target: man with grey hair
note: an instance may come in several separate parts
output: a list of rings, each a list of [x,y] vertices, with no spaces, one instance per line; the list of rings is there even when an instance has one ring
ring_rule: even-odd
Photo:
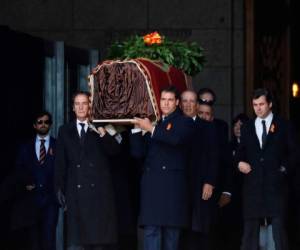
[[[211,199],[216,182],[217,168],[217,150],[216,133],[214,124],[199,118],[197,114],[197,93],[191,90],[186,90],[181,95],[180,107],[185,115],[192,118],[194,122],[193,134],[193,139],[191,143],[190,154],[189,182],[190,186],[192,200],[191,201],[192,206],[191,209],[192,219],[190,228],[187,232],[187,242],[184,242],[184,249],[193,250],[204,250],[209,248],[208,239],[208,234],[211,224],[212,199]]]

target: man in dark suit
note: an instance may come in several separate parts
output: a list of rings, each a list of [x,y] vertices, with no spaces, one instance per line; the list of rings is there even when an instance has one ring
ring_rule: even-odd
[[[129,136],[131,132],[127,127],[119,126],[114,129],[118,131],[118,135],[116,134],[120,140],[121,151],[117,156],[110,157],[111,167],[111,172],[115,194],[115,198],[117,214],[118,228],[118,243],[112,250],[137,250],[137,225],[138,201],[139,179],[139,171],[140,169],[130,154]]]
[[[199,99],[198,102],[198,114],[200,118],[212,123],[216,129],[216,136],[215,151],[217,151],[217,159],[218,171],[216,183],[213,196],[212,198],[214,205],[212,208],[213,212],[212,213],[214,218],[213,223],[212,229],[210,234],[211,238],[210,243],[213,249],[219,250],[220,248],[227,249],[229,236],[227,236],[228,232],[228,228],[226,228],[225,222],[234,218],[228,218],[228,214],[226,215],[227,207],[231,200],[233,169],[230,164],[231,155],[230,154],[228,139],[228,126],[226,122],[222,120],[214,118],[213,100]],[[214,240],[217,238],[219,240]]]
[[[88,119],[89,115],[89,93],[85,92],[78,92],[74,94],[73,103],[73,110],[76,116],[76,120],[60,127],[57,142],[57,153],[55,163],[55,185],[61,205],[65,203],[66,217],[66,233],[67,245],[69,249],[80,249],[91,250],[106,249],[108,246],[117,242],[117,226],[113,187],[109,166],[108,155],[117,154],[120,150],[119,145],[115,139],[107,133],[102,126],[97,129],[90,124]]]
[[[249,121],[242,128],[240,141],[240,145],[236,154],[236,158],[238,163],[238,168],[244,175],[243,185],[244,233],[242,243],[242,250],[257,250],[260,246],[263,249],[288,250],[285,221],[288,185],[287,180],[287,176],[292,170],[294,165],[296,145],[295,137],[289,123],[272,113],[272,97],[269,91],[265,89],[256,89],[253,94],[252,103],[256,118]]]
[[[223,120],[215,117],[214,112],[214,105],[216,101],[216,95],[212,89],[208,88],[202,88],[197,92],[198,98],[198,114],[200,118],[210,122],[214,123],[216,128],[218,145],[219,153],[218,151],[219,159],[219,169],[218,174],[217,187],[218,191],[214,193],[218,194],[218,204],[220,208],[225,207],[231,200],[231,189],[232,173],[230,170],[230,159],[229,142],[228,144],[229,136],[229,128],[227,123]]]
[[[35,116],[33,126],[36,133],[36,137],[28,143],[22,146],[16,162],[17,180],[18,189],[16,201],[13,208],[12,215],[12,229],[27,228],[29,233],[30,249],[35,250],[55,250],[55,237],[58,214],[58,204],[54,190],[54,179],[53,181],[54,171],[55,139],[48,134],[52,123],[52,118],[50,113],[43,111]]]
[[[190,148],[190,159],[189,180],[191,196],[191,210],[192,218],[191,226],[188,230],[183,249],[187,250],[204,250],[208,249],[208,234],[210,230],[212,216],[211,211],[212,205],[211,198],[216,181],[217,175],[217,151],[216,131],[213,123],[208,122],[198,117],[197,106],[197,93],[188,89],[181,94],[181,101],[180,105],[182,110],[185,115],[192,118],[194,122],[194,127],[192,132],[193,138]]]
[[[172,86],[161,91],[160,106],[162,113],[162,118],[154,127],[148,118],[135,118],[134,123],[137,127],[147,132],[143,137],[141,132],[131,135],[131,146],[132,154],[138,158],[145,156],[144,167],[141,180],[140,203],[140,212],[139,223],[144,229],[144,250],[178,250],[179,235],[182,228],[187,227],[189,220],[189,207],[187,176],[187,169],[188,163],[187,152],[192,124],[192,119],[183,116],[181,112],[177,107],[179,103],[179,97],[176,89]]]

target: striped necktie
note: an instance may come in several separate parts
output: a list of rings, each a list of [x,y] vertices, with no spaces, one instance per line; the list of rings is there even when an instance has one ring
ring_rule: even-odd
[[[40,152],[39,163],[42,165],[45,161],[46,155],[45,140],[46,139],[41,139],[40,142]]]

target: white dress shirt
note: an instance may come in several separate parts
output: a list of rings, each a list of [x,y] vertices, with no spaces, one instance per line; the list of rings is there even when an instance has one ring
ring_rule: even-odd
[[[43,145],[45,145],[46,153],[47,153],[49,148],[50,142],[50,135],[48,135],[45,137],[43,137],[43,138],[38,135],[36,136],[35,145],[35,150],[38,161],[40,157],[40,150],[41,140],[43,139],[45,140],[45,144]]]
[[[84,128],[85,132],[87,132],[88,126],[88,120],[83,121],[79,121],[78,118],[76,122],[77,126],[77,130],[80,137],[80,133],[82,128],[80,124],[80,123],[84,123],[85,124]]]

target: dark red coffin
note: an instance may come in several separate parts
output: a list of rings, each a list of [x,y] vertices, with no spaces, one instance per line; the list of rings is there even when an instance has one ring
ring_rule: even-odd
[[[191,86],[191,78],[186,75],[180,70],[173,67],[167,67],[160,63],[142,58],[122,61],[117,60],[104,61],[95,68],[90,76],[91,104],[92,104],[91,115],[94,121],[105,120],[116,121],[126,119],[131,119],[134,117],[147,117],[154,121],[160,118],[160,113],[159,106],[160,90],[170,85],[175,85],[180,92],[192,87]]]

